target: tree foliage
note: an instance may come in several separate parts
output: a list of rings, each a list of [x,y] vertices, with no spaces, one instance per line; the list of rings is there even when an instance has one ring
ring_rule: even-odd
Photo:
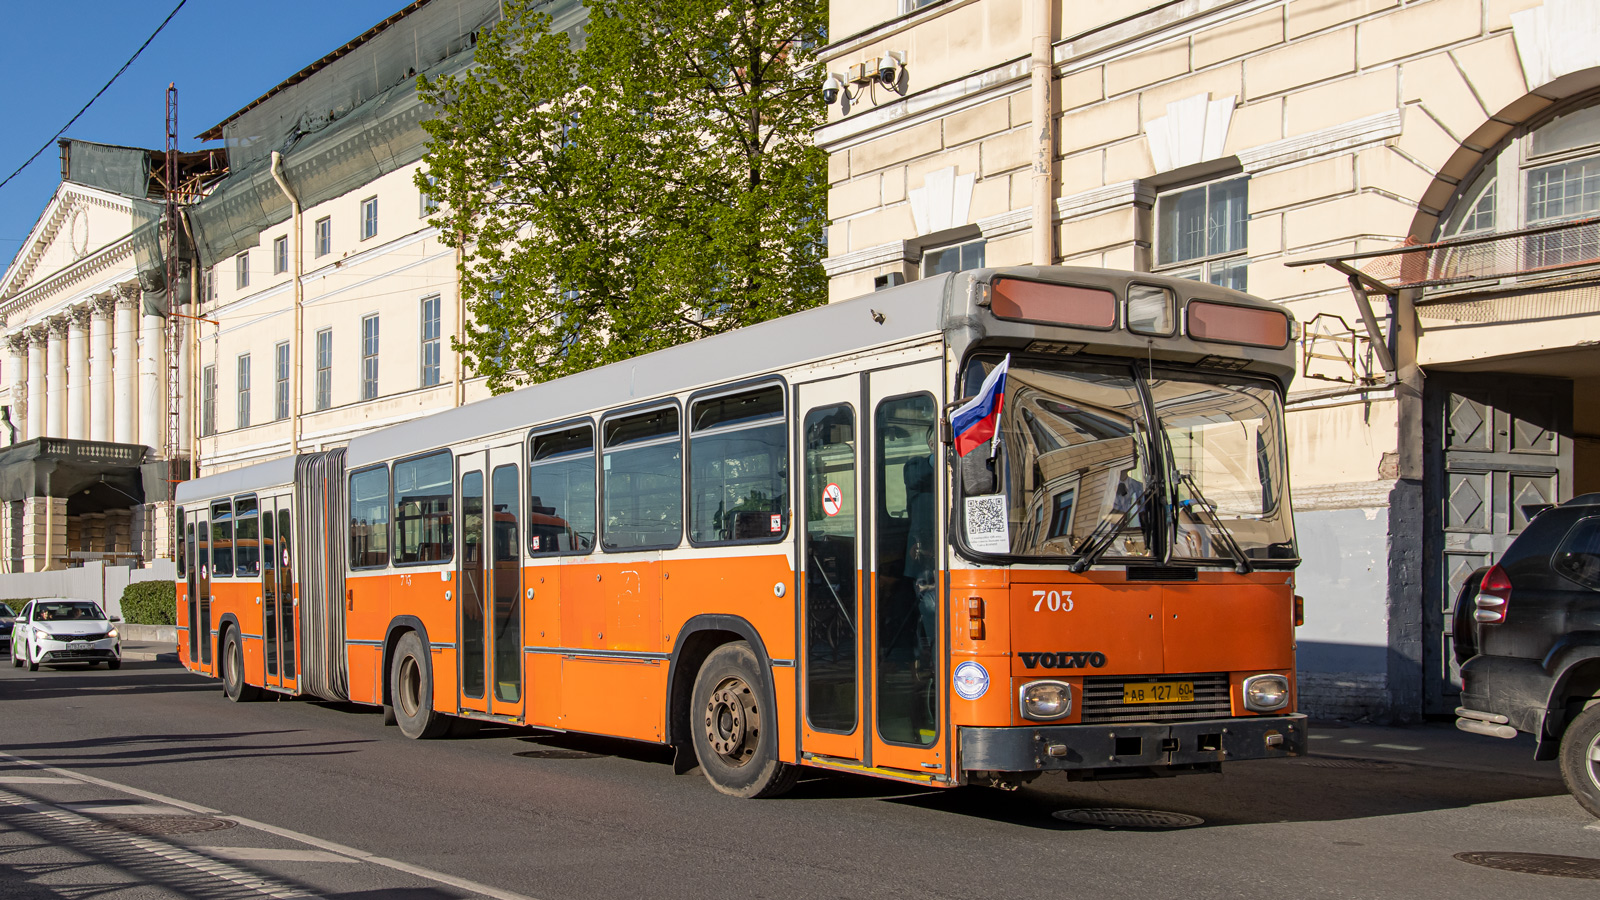
[[[825,300],[823,228],[826,217],[826,156],[810,139],[825,114],[808,62],[823,40],[827,12],[823,0],[677,0],[670,3],[588,0],[589,19],[581,41],[551,30],[546,0],[506,0],[503,19],[477,42],[474,67],[460,76],[420,80],[419,89],[440,111],[426,126],[433,140],[417,183],[442,206],[433,220],[462,252],[460,283],[470,320],[457,349],[495,391],[571,373],[813,306]]]

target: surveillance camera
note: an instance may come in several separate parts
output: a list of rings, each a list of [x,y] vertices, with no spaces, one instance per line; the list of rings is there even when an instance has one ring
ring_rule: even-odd
[[[830,106],[838,101],[840,94],[843,89],[843,80],[836,74],[830,73],[823,82],[822,97],[825,103]]]
[[[894,87],[899,83],[905,64],[903,53],[896,51],[889,51],[879,60],[877,73],[880,83],[887,87]]]

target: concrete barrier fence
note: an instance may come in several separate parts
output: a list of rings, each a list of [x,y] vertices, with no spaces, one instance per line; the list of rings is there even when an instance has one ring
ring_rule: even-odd
[[[0,574],[0,601],[26,600],[47,597],[59,597],[100,602],[109,615],[121,615],[121,597],[128,584],[149,581],[174,581],[176,576],[175,562],[168,560],[158,560],[146,568],[133,568],[128,566],[108,565],[101,561],[90,561],[78,568],[32,573]],[[15,608],[21,604],[9,603]]]

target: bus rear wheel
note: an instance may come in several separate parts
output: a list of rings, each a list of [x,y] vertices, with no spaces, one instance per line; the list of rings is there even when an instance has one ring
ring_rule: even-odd
[[[416,632],[407,632],[398,643],[391,672],[391,693],[396,723],[404,735],[411,739],[430,739],[442,736],[449,729],[450,719],[433,711],[433,688],[431,674],[431,659]]]
[[[225,695],[231,702],[251,702],[259,699],[260,690],[245,681],[241,641],[237,629],[230,628],[224,641],[223,656],[222,679]]]
[[[769,708],[770,687],[750,643],[741,641],[722,645],[710,654],[697,675],[693,689],[690,728],[697,759],[708,780],[719,792],[743,798],[777,797],[791,789],[798,778],[798,768],[780,761],[777,755],[778,736],[775,709]]]

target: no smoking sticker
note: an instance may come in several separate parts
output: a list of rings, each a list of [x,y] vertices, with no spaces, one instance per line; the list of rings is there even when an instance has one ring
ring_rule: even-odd
[[[841,488],[835,483],[830,483],[825,486],[822,496],[822,506],[826,515],[830,517],[838,515],[842,511],[843,497]]]

